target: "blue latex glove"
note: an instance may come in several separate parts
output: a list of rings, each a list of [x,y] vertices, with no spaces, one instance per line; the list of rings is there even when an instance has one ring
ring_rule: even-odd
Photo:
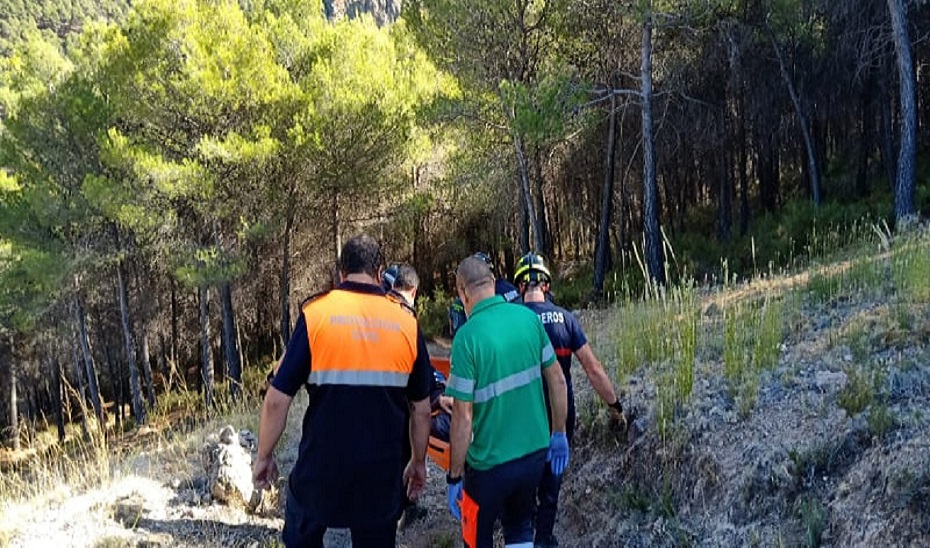
[[[448,485],[447,498],[448,506],[453,516],[457,520],[461,520],[461,510],[459,504],[462,499],[463,489],[463,482],[459,481],[458,483]]]
[[[547,461],[550,462],[552,473],[557,477],[562,475],[569,462],[569,445],[565,432],[553,432],[551,436],[549,448],[547,455]]]

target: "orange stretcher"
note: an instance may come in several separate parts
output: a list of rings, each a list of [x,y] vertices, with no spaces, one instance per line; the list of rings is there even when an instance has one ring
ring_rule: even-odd
[[[450,467],[451,453],[449,443],[431,435],[428,440],[427,453],[431,460],[444,470],[448,472]],[[433,367],[447,379],[449,378],[450,370],[450,359],[446,357],[431,357],[430,360]]]
[[[430,359],[432,367],[441,373],[442,373],[445,378],[448,379],[450,374],[450,369],[451,365],[450,358],[446,357],[431,357]]]

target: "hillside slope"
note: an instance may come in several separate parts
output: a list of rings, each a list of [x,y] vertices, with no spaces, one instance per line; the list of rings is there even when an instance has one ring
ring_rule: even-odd
[[[14,44],[25,38],[30,31],[37,30],[55,35],[61,38],[79,30],[86,21],[101,20],[120,20],[137,0],[33,0],[0,0],[0,56],[8,54]],[[401,4],[400,0],[323,0],[323,10],[330,19],[345,17],[357,17],[363,14],[369,14],[381,25],[395,21],[400,16]]]
[[[14,43],[24,38],[25,34],[36,29],[54,34],[61,38],[81,28],[82,23],[89,20],[106,19],[111,20],[118,19],[127,12],[133,0],[0,0],[0,55],[7,54]]]
[[[579,366],[574,371],[579,413],[577,441],[564,485],[557,533],[563,546],[804,546],[926,546],[930,533],[930,304],[930,234],[896,243],[892,252],[875,253],[869,245],[864,253],[793,276],[757,280],[749,284],[692,293],[686,300],[667,295],[660,304],[630,303],[616,308],[578,312],[596,352],[621,384],[634,427],[620,438],[608,429],[606,408],[595,400]],[[243,427],[257,421],[257,409],[246,417],[229,417],[197,433],[188,448],[151,445],[123,464],[113,485],[83,493],[50,493],[41,500],[3,507],[0,544],[98,546],[253,546],[273,542],[282,525],[280,515],[265,518],[216,504],[204,490],[203,469],[195,448],[224,421]],[[457,525],[445,508],[445,486],[441,472],[431,466],[430,485],[421,503],[430,513],[399,534],[399,545],[409,547],[458,546]],[[674,339],[679,333],[655,326],[694,325],[693,388],[668,407],[669,376],[680,378],[676,357],[682,349],[629,362],[629,340]],[[284,475],[294,463],[304,398],[292,412],[284,448],[277,454]],[[773,352],[762,368],[735,375],[735,366],[761,360],[766,321],[776,326]],[[348,546],[344,533],[332,533],[329,546]],[[648,306],[663,313],[645,314]]]

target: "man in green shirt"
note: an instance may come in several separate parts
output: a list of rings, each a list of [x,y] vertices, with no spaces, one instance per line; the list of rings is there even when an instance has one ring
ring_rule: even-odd
[[[453,515],[461,520],[465,544],[470,548],[492,548],[494,522],[500,516],[503,525],[505,542],[508,547],[532,547],[533,537],[532,517],[536,490],[547,460],[555,476],[561,475],[568,463],[569,451],[566,435],[567,395],[566,382],[552,346],[539,317],[524,306],[507,303],[494,293],[494,277],[486,263],[470,256],[460,264],[456,273],[457,291],[469,318],[453,340],[450,376],[446,391],[454,400],[452,418],[448,503]],[[542,381],[544,376],[547,383],[552,410],[552,432],[551,437]]]

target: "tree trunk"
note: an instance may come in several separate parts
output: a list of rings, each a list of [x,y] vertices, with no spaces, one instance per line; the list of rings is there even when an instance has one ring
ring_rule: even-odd
[[[540,250],[544,249],[541,231],[538,224],[538,220],[533,202],[529,179],[528,168],[525,156],[523,142],[519,135],[514,130],[513,139],[521,185],[522,197],[528,221],[532,228],[533,244],[535,250]],[[524,254],[530,251],[527,247],[520,251]]]
[[[538,146],[534,146],[534,154],[535,160],[534,165],[535,177],[537,185],[536,207],[537,221],[535,225],[539,227],[540,233],[539,241],[542,247],[537,248],[539,253],[551,258],[552,251],[546,203],[544,191],[544,178],[543,174],[541,154]]]
[[[282,347],[286,348],[288,344],[291,334],[290,284],[290,242],[295,213],[289,210],[286,221],[282,241],[282,261],[281,272],[279,281],[281,314],[280,325],[282,343]]]
[[[62,371],[62,366],[57,356],[50,356],[48,363],[51,369],[49,373],[52,378],[52,385],[51,389],[52,395],[52,402],[54,409],[59,443],[66,442],[66,436],[63,406],[63,398],[67,396],[63,394]]]
[[[338,192],[334,190],[331,206],[331,219],[333,234],[333,241],[335,262],[338,266],[340,257],[342,244],[341,240],[341,236],[339,228],[340,218]],[[338,278],[333,281],[338,284]]]
[[[198,294],[200,317],[201,359],[201,376],[203,387],[203,393],[205,405],[208,412],[212,408],[213,398],[213,369],[210,339],[209,318],[208,289],[206,285],[199,285]]]
[[[581,229],[578,224],[576,220],[571,221],[572,234],[573,260],[576,261],[580,260],[581,246],[580,237]]]
[[[630,163],[621,176],[620,185],[620,206],[618,216],[620,227],[620,232],[619,236],[621,249],[625,249],[629,252],[630,234],[632,223],[632,214],[631,199],[629,191],[628,176],[630,169]]]
[[[683,166],[679,174],[678,202],[680,205],[678,212],[678,229],[680,233],[684,233],[686,228],[685,224],[686,218],[686,209],[685,204],[687,204],[686,192],[688,188],[693,186],[689,181],[691,175]]]
[[[873,86],[870,78],[860,94],[860,136],[858,156],[858,167],[855,187],[857,195],[861,198],[867,197],[869,190],[869,158],[872,148],[872,131],[873,121],[871,109],[872,99],[872,90]]]
[[[18,403],[16,361],[15,356],[13,356],[13,346],[11,342],[10,349],[9,380],[9,409],[10,437],[14,451],[19,451],[21,447],[20,441]]]
[[[724,160],[722,163],[716,159],[711,160],[713,167],[711,171],[719,182],[718,195],[717,237],[719,242],[726,243],[730,242],[732,231],[732,168],[730,146],[725,146],[727,151],[723,155]],[[732,135],[725,120],[727,114],[721,113],[722,122],[725,129],[723,133],[725,142]]]
[[[76,391],[76,395],[81,411],[81,426],[83,439],[89,439],[90,435],[88,425],[88,419],[86,411],[86,390],[81,358],[78,349],[79,345],[76,340],[71,346],[74,371],[78,386]],[[69,423],[72,419],[69,402],[68,407],[68,413]]]
[[[894,150],[895,146],[894,139],[894,128],[895,124],[894,101],[891,87],[892,83],[890,78],[882,77],[879,80],[880,141],[880,151],[885,174],[887,178],[888,188],[895,191],[897,165]],[[893,70],[893,53],[884,54],[883,69],[883,74],[890,74]]]
[[[890,11],[899,78],[899,97],[901,113],[901,128],[895,184],[895,219],[898,224],[915,213],[914,198],[917,127],[916,96],[916,83],[910,42],[907,30],[907,12],[904,0],[888,0],[888,7]]]
[[[594,287],[595,295],[599,296],[603,294],[605,278],[610,261],[610,242],[609,238],[612,219],[612,210],[614,194],[615,161],[616,151],[616,119],[617,113],[616,94],[611,93],[609,128],[605,159],[605,172],[602,189],[601,213],[595,252]]]
[[[85,371],[89,394],[95,415],[99,422],[100,429],[106,428],[102,409],[96,368],[91,351],[86,324],[86,315],[79,297],[75,297],[75,311],[79,332],[79,340]]]
[[[740,194],[740,235],[745,236],[748,232],[750,217],[751,214],[749,200],[748,162],[746,122],[745,120],[743,100],[741,96],[740,100],[739,129],[738,139],[739,143],[739,157],[738,162]]]
[[[739,198],[739,231],[741,236],[747,235],[750,213],[748,194],[748,180],[747,169],[748,165],[747,152],[747,143],[745,95],[745,87],[742,67],[740,61],[740,44],[731,26],[727,34],[728,40],[728,61],[730,70],[729,91],[733,101],[733,114],[736,130],[735,138],[737,143],[737,178]]]
[[[178,318],[179,316],[177,292],[177,285],[173,277],[170,281],[171,293],[171,335],[170,362],[172,371],[176,369],[180,356]]]
[[[652,82],[652,34],[653,30],[652,1],[648,0],[647,11],[642,30],[642,54],[641,65],[642,99],[643,152],[644,162],[644,205],[643,218],[645,241],[645,259],[649,281],[658,285],[665,285],[665,278],[663,252],[659,220],[659,205],[653,125],[652,101],[653,97]]]
[[[221,298],[222,322],[223,334],[222,338],[223,352],[226,360],[230,383],[230,394],[234,400],[238,399],[241,390],[242,380],[241,362],[236,341],[236,325],[235,321],[231,287],[229,281],[222,283],[220,288]]]
[[[235,338],[239,367],[239,377],[241,381],[241,374],[242,366],[245,362],[245,355],[244,346],[242,342],[242,326],[239,322],[235,323],[236,338]]]
[[[156,396],[155,392],[149,340],[149,334],[144,322],[141,327],[142,339],[142,366],[144,379],[146,387],[146,391],[149,407],[154,408],[156,404]]]
[[[520,253],[523,254],[527,252],[530,248],[530,231],[529,227],[530,223],[525,201],[522,198],[523,194],[521,186],[519,205],[519,219],[520,249]]]
[[[138,426],[146,423],[146,412],[143,399],[136,350],[131,327],[132,323],[129,312],[129,303],[128,290],[124,263],[120,262],[117,266],[121,326],[123,333],[125,357],[129,372],[132,411]]]
[[[163,389],[166,392],[172,390],[175,386],[175,373],[173,364],[168,355],[167,344],[163,333],[159,333],[158,369],[164,378]]]
[[[800,97],[791,78],[779,44],[772,29],[767,24],[767,29],[778,61],[782,78],[787,88],[801,128],[807,157],[807,166],[810,182],[812,200],[817,207],[821,202],[821,192],[820,175],[817,158],[810,122],[803,108]]]
[[[757,159],[757,172],[761,204],[765,211],[772,212],[777,208],[779,200],[779,174],[778,141],[777,136],[772,128],[764,125],[758,129],[764,133],[757,137],[756,151]]]
[[[121,367],[115,363],[110,350],[109,345],[104,344],[104,354],[113,392],[114,408],[114,418],[116,430],[121,433],[123,427],[124,413],[124,401],[122,373]]]

